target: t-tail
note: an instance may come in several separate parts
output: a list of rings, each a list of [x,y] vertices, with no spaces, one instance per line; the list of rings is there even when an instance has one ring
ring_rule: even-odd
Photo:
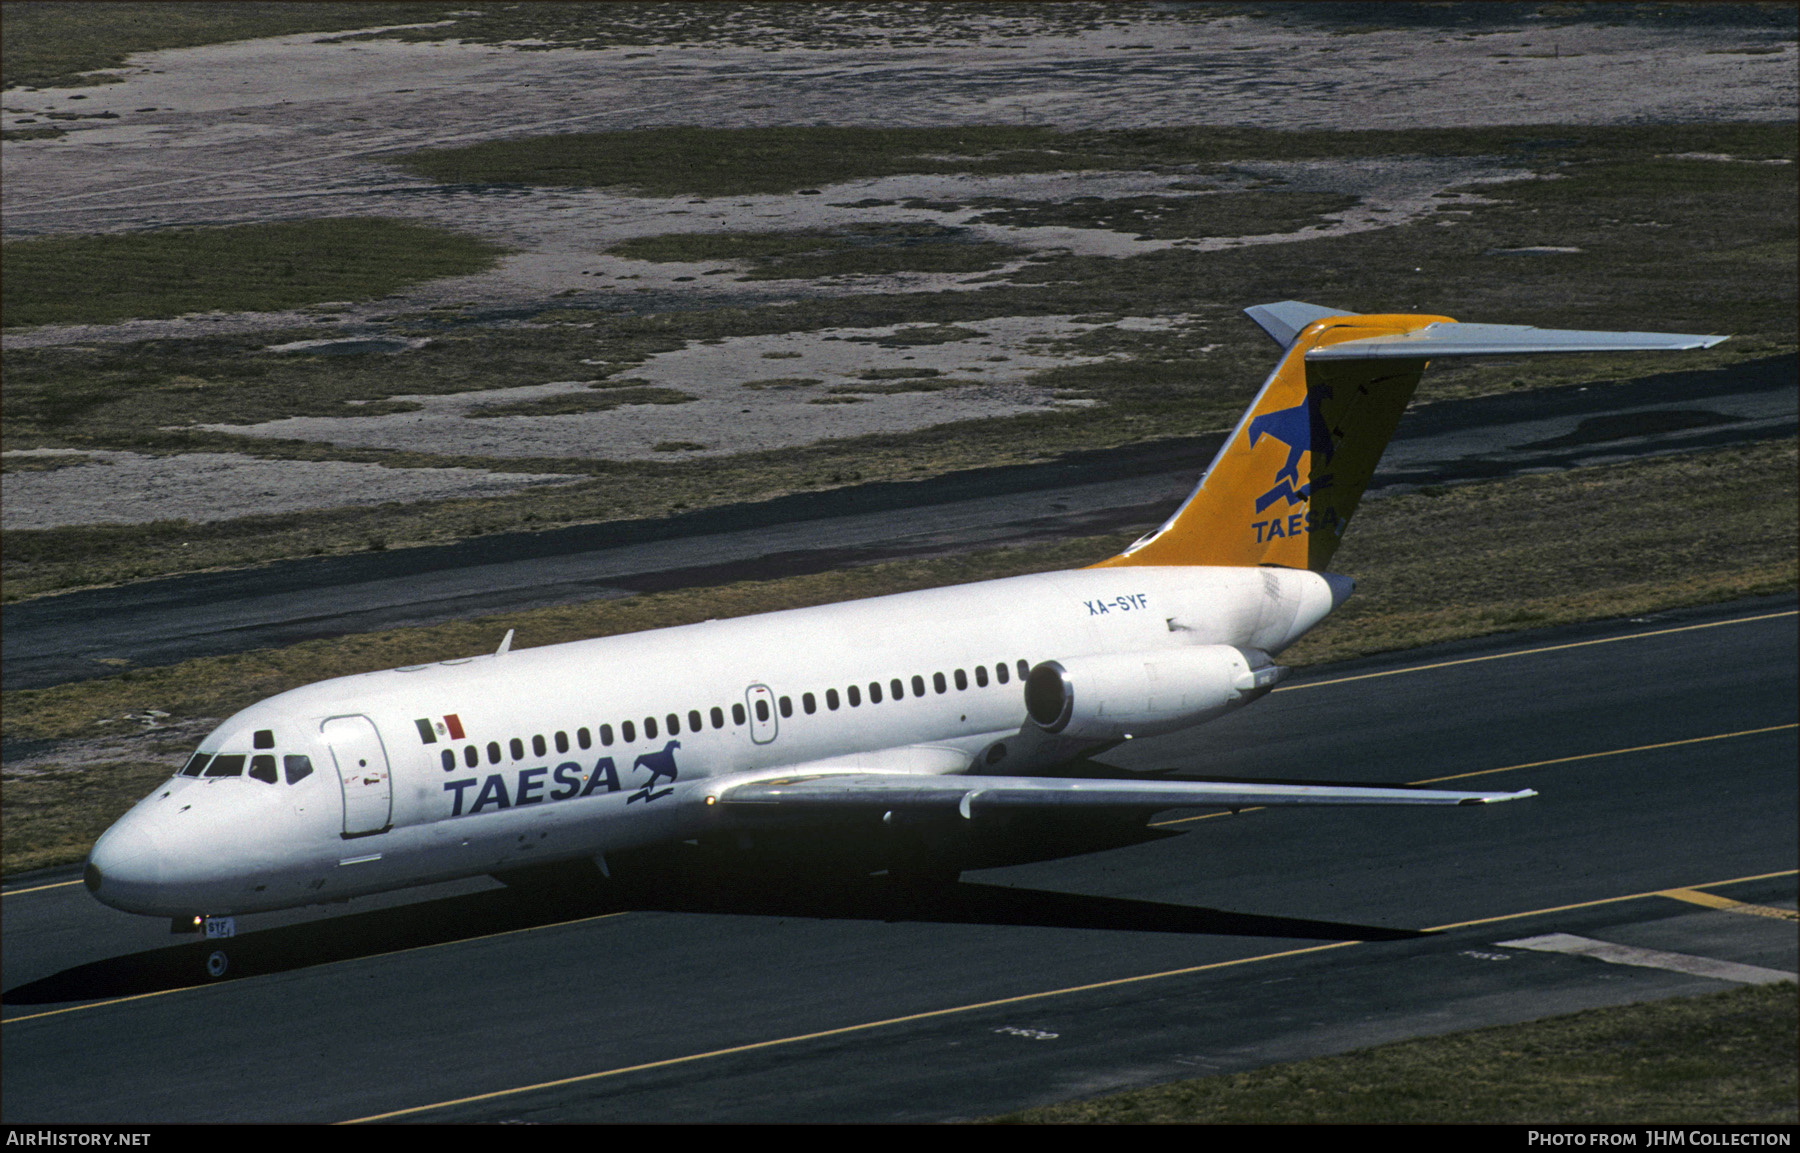
[[[1640,332],[1599,332],[1463,323],[1439,315],[1350,313],[1288,300],[1245,310],[1286,352],[1186,502],[1167,522],[1119,555],[1092,567],[1147,565],[1275,566],[1323,571],[1329,563],[1429,360],[1437,358],[1612,351],[1665,351],[1712,347],[1726,337]]]

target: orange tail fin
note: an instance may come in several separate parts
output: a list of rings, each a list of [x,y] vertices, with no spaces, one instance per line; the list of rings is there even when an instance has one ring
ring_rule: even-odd
[[[1169,521],[1119,555],[1092,567],[1139,565],[1279,566],[1318,571],[1327,567],[1429,358],[1595,351],[1656,351],[1709,347],[1725,337],[1639,332],[1597,332],[1461,323],[1437,315],[1343,315],[1319,306],[1290,301],[1245,310],[1288,350],[1187,501]]]

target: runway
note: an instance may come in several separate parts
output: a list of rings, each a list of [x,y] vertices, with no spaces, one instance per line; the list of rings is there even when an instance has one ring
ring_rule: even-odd
[[[494,535],[451,545],[282,562],[253,569],[189,575],[39,598],[0,609],[0,661],[10,688],[32,688],[118,673],[118,660],[142,667],[339,635],[667,589],[822,571],[852,564],[1107,532],[1158,523],[1190,492],[1222,438],[1217,435],[1075,454],[1044,464],[969,471],[920,482],[872,484],[707,510],[666,519],[578,526],[538,533]],[[1575,467],[1794,435],[1796,424],[1796,363],[1791,353],[1714,370],[1659,373],[1630,381],[1506,394],[1416,407],[1405,416],[1368,491],[1372,498],[1413,487]]]
[[[91,901],[71,870],[15,880],[3,896],[5,1121],[932,1121],[987,1116],[1042,1103],[1573,1010],[1713,990],[1796,970],[1796,604],[1789,596],[1496,637],[1310,669],[1249,709],[1189,733],[1133,743],[1106,758],[1125,771],[1537,789],[1538,798],[1476,810],[1254,810],[1235,815],[1163,813],[1158,837],[1105,852],[975,871],[941,894],[907,894],[876,878],[749,874],[677,855],[629,900],[597,896],[537,905],[483,881],[242,921],[227,980],[197,984],[203,946]],[[1516,943],[1558,934],[1603,944],[1585,954]]]

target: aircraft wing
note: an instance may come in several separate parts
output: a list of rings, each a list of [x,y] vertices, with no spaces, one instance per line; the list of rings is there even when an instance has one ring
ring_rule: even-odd
[[[1473,805],[1535,797],[1533,789],[1513,792],[1462,792],[1413,788],[1197,781],[937,775],[905,773],[828,773],[793,775],[753,780],[727,786],[717,796],[717,803],[727,806],[764,806],[812,812],[882,809],[954,809],[967,819],[976,811],[1027,808],[1075,807],[1154,810],[1193,807],[1239,808],[1276,805]]]
[[[1406,333],[1346,341],[1311,349],[1304,354],[1307,361],[1390,359],[1438,359],[1443,357],[1620,351],[1682,350],[1711,347],[1728,338],[1721,336],[1640,332],[1615,332],[1543,329],[1530,326],[1440,322]]]

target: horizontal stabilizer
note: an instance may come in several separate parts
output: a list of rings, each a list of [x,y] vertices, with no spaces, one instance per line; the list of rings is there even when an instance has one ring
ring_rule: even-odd
[[[1405,333],[1380,335],[1311,348],[1304,355],[1307,362],[1382,359],[1438,359],[1443,357],[1622,351],[1671,351],[1709,348],[1728,338],[1721,336],[1640,332],[1613,332],[1543,329],[1529,326],[1439,322]]]
[[[1284,301],[1276,303],[1249,307],[1243,311],[1284,349],[1291,347],[1301,330],[1314,321],[1334,316],[1347,315],[1344,311],[1296,301]]]
[[[750,781],[727,787],[717,797],[723,805],[778,806],[787,811],[850,811],[876,808],[954,809],[967,818],[976,810],[1060,807],[1066,806],[1148,810],[1197,807],[1237,808],[1276,805],[1455,805],[1492,803],[1536,796],[1535,791],[1473,793],[1411,788],[1124,779],[1058,778],[860,773],[787,776]]]

